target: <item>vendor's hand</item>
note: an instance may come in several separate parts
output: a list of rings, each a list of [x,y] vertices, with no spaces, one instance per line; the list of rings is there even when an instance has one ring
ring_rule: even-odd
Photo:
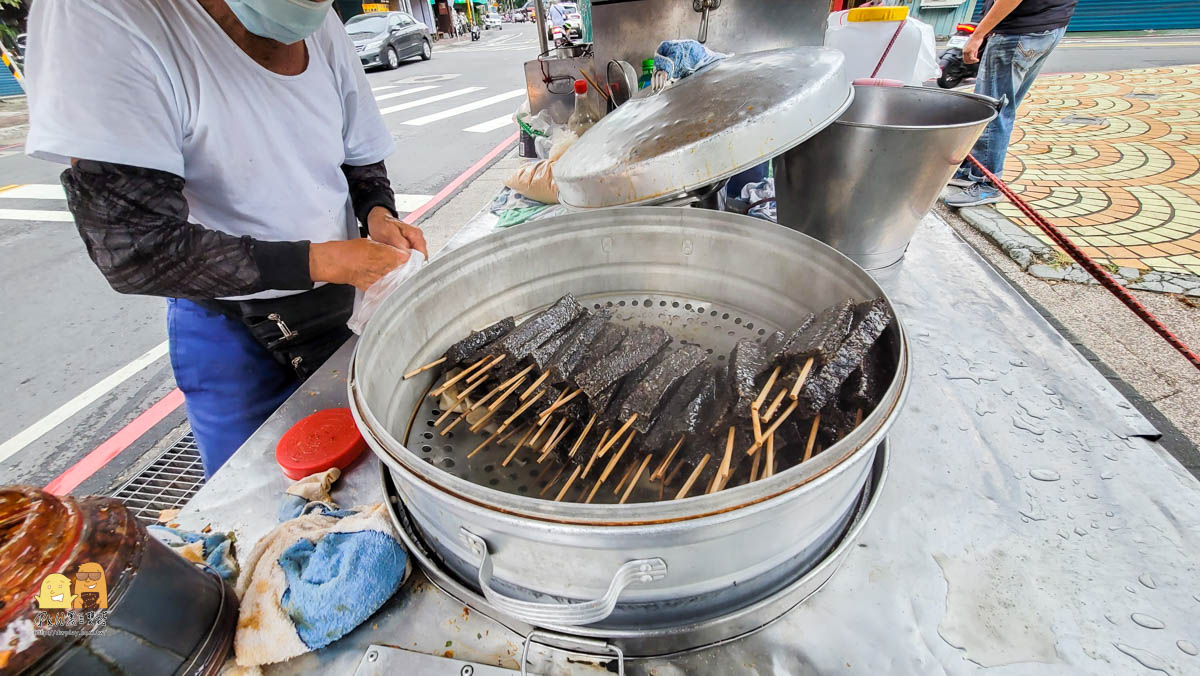
[[[405,264],[410,259],[410,252],[407,248],[402,250],[392,246],[367,239],[348,240],[311,244],[309,250],[309,273],[312,281],[352,285],[364,291],[389,272]]]
[[[428,260],[428,253],[423,233],[420,229],[394,217],[385,207],[375,207],[368,215],[368,230],[372,240],[406,251],[414,249],[422,253]]]
[[[963,50],[963,62],[966,64],[973,64],[980,61],[980,57],[984,44],[984,36],[976,31],[969,39]]]

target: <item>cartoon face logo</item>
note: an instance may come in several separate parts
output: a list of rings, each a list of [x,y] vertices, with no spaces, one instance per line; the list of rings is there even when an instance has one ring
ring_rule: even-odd
[[[73,603],[74,608],[86,610],[92,610],[107,609],[107,589],[103,568],[97,563],[88,562],[80,565],[75,577],[74,591],[77,596]]]
[[[71,582],[66,576],[58,573],[53,573],[45,577],[42,582],[39,594],[34,597],[40,610],[61,609],[70,609],[75,598],[70,592],[71,588]]]

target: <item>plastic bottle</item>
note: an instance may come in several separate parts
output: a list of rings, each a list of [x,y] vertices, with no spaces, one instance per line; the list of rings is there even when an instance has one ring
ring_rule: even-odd
[[[585,80],[580,79],[574,81],[575,101],[575,108],[568,120],[568,128],[580,136],[597,122],[599,118],[594,109],[588,97],[588,86]]]
[[[646,59],[642,62],[642,73],[638,81],[638,90],[650,87],[653,75],[655,69],[654,64],[654,58]]]

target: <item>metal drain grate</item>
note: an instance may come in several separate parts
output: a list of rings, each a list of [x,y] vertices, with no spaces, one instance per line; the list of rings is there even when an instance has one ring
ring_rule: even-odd
[[[204,471],[193,435],[189,428],[161,454],[135,476],[119,488],[112,496],[124,503],[138,518],[147,523],[156,523],[161,510],[182,508],[204,484]]]

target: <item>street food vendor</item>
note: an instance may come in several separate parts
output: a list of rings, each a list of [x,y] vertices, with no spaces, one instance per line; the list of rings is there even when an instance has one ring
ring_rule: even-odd
[[[30,13],[27,72],[31,125],[26,152],[35,157],[70,164],[61,176],[70,208],[90,257],[118,293],[166,296],[171,363],[208,476],[346,339],[355,289],[364,289],[426,247],[421,231],[399,220],[384,161],[395,149],[350,40],[326,0],[38,0]]]

